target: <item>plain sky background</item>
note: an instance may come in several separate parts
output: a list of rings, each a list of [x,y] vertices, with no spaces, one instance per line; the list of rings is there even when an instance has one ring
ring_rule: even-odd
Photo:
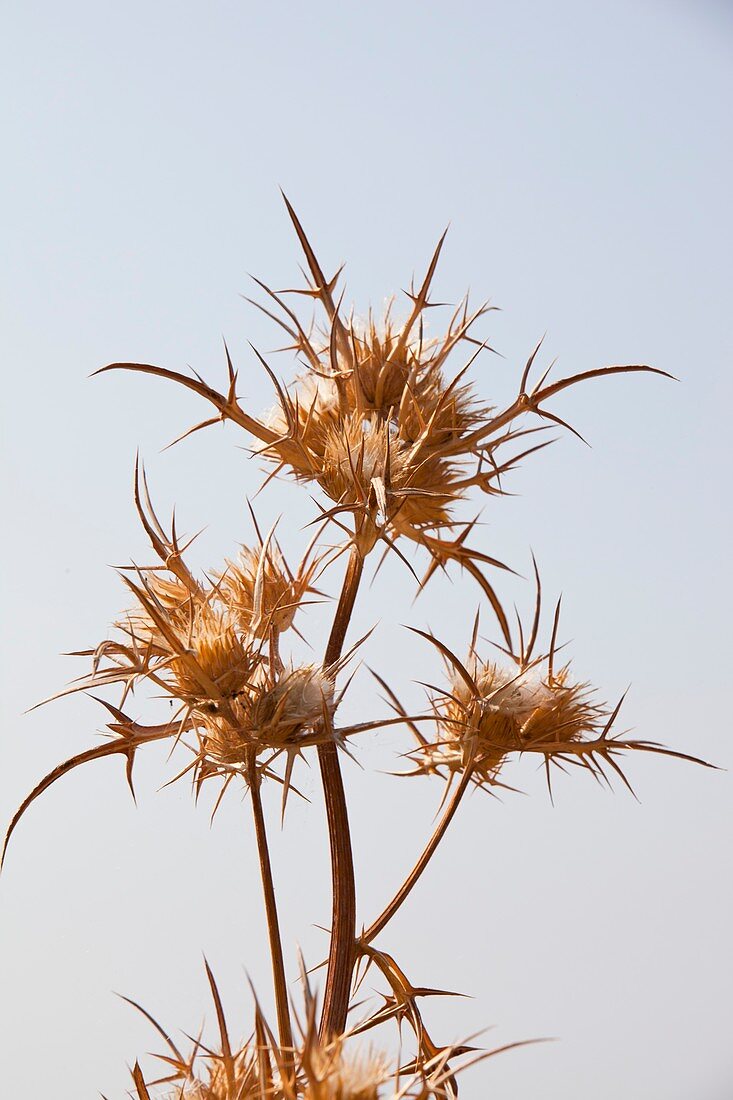
[[[84,668],[59,654],[101,640],[126,599],[111,565],[150,560],[130,501],[133,454],[140,447],[162,515],[175,503],[183,531],[205,530],[191,553],[198,566],[213,567],[252,535],[244,504],[262,477],[235,428],[210,430],[163,454],[162,446],[206,413],[195,397],[149,378],[87,375],[106,361],[139,359],[223,380],[222,333],[241,368],[241,397],[257,412],[273,400],[246,340],[269,352],[281,342],[270,324],[242,301],[251,271],[277,287],[294,284],[300,255],[276,188],[287,190],[329,272],[346,260],[347,297],[363,313],[422,271],[446,222],[452,223],[436,285],[439,299],[455,302],[467,288],[502,307],[482,329],[506,358],[486,357],[474,372],[486,400],[508,398],[531,346],[547,330],[543,359],[567,373],[615,362],[653,362],[681,381],[629,377],[588,384],[554,403],[592,443],[592,450],[567,435],[511,478],[513,498],[486,503],[480,544],[527,575],[532,546],[550,599],[564,592],[563,631],[578,670],[612,700],[631,682],[624,723],[641,735],[730,766],[730,488],[733,7],[711,2],[400,3],[5,3],[2,8],[2,354],[4,422],[3,659],[0,816],[4,822],[42,773],[94,741],[104,719],[92,700],[78,698],[22,713]],[[426,1018],[445,1042],[490,1026],[487,1043],[550,1035],[559,1041],[494,1058],[464,1078],[465,1100],[728,1100],[733,1097],[731,775],[641,756],[626,767],[641,800],[601,790],[583,773],[558,778],[554,809],[530,760],[509,773],[524,793],[467,801],[430,871],[381,941],[417,984],[463,990],[474,999],[426,1004]],[[235,1035],[249,1031],[248,973],[269,1005],[269,977],[249,806],[232,793],[211,828],[207,800],[196,808],[185,783],[158,791],[173,770],[161,750],[139,757],[136,809],[116,759],[75,772],[34,806],[17,832],[0,883],[0,1093],[21,1100],[123,1097],[134,1058],[159,1045],[148,1024],[112,993],[136,997],[178,1036],[212,1020],[201,954],[217,973]],[[352,806],[361,920],[373,917],[415,858],[441,795],[432,781],[389,778],[407,735],[366,736],[344,771]],[[422,694],[410,681],[438,676],[437,658],[399,624],[429,625],[453,645],[465,647],[478,597],[474,585],[452,574],[413,606],[410,574],[395,564],[363,596],[352,634],[380,623],[363,653],[418,707]],[[280,835],[274,789],[267,798],[290,974],[299,943],[312,964],[322,957],[329,914],[327,851],[316,769],[300,774],[311,804],[294,803]],[[312,509],[306,493],[281,482],[258,502],[263,524],[286,511],[288,547],[301,548]],[[383,711],[363,670],[353,685],[343,718]],[[317,651],[323,644],[329,611],[318,607],[300,622]],[[502,595],[529,608],[530,584],[497,579]],[[290,355],[272,361],[289,378]]]

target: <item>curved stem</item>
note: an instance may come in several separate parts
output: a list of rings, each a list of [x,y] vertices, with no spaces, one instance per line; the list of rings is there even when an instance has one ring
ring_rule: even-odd
[[[332,914],[331,937],[320,1034],[323,1039],[342,1034],[346,1025],[353,964],[356,922],[356,901],[354,871],[347,806],[336,745],[332,742],[318,746],[318,750],[328,825],[332,874]],[[325,668],[335,664],[340,657],[363,571],[363,560],[356,547],[352,546],[340,597],[324,658]]]
[[[260,793],[260,777],[256,769],[254,753],[249,760],[249,782],[268,929],[280,1045],[288,1066],[292,1066],[294,1048],[288,1001],[287,989],[276,901],[263,811]]]
[[[360,943],[365,945],[370,943],[393,917],[406,899],[427,866],[444,835],[471,780],[472,768],[466,767],[446,809],[417,862],[403,884],[380,915],[361,936]]]

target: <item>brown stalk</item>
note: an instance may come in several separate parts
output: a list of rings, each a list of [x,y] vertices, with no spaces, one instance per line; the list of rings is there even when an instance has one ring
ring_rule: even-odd
[[[257,770],[255,753],[251,752],[248,764],[248,780],[251,798],[268,930],[280,1044],[288,1061],[288,1070],[293,1073],[293,1041],[284,964],[277,909],[264,816],[260,793],[260,777]]]
[[[361,945],[368,945],[390,921],[407,898],[428,864],[441,841],[472,779],[472,768],[466,767],[444,813],[418,860],[400,888],[382,912],[362,935],[359,941]]]
[[[347,806],[336,745],[329,742],[318,747],[329,833],[332,874],[332,924],[325,992],[319,1037],[324,1041],[345,1031],[353,965],[356,922],[356,901],[354,871]],[[363,560],[356,546],[352,545],[339,601],[324,658],[324,667],[329,669],[340,657],[363,571]]]

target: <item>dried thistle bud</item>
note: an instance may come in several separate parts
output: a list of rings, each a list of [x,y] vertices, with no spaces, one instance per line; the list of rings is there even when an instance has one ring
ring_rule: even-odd
[[[230,612],[205,603],[197,608],[186,639],[186,650],[171,658],[169,666],[172,677],[171,689],[175,696],[193,706],[201,704],[215,704],[219,699],[237,696],[246,688],[258,659],[236,627],[236,622]]]
[[[204,1075],[204,1079],[190,1081],[182,1084],[173,1092],[167,1095],[166,1100],[259,1100],[263,1095],[263,1085],[257,1076],[256,1050],[246,1048],[232,1056],[231,1064],[227,1065],[223,1060],[210,1060],[201,1071]]]
[[[551,793],[550,765],[577,764],[610,786],[606,765],[631,789],[615,757],[630,751],[652,752],[706,765],[702,760],[644,741],[625,738],[612,731],[624,697],[612,709],[599,702],[591,686],[572,680],[569,663],[557,671],[556,664],[560,603],[556,606],[549,652],[533,658],[541,612],[541,587],[536,565],[537,596],[533,621],[527,635],[519,622],[520,646],[504,650],[509,663],[481,659],[476,650],[478,616],[466,662],[462,662],[444,643],[420,630],[413,631],[430,641],[442,654],[448,669],[448,687],[442,691],[435,689],[430,697],[437,729],[437,738],[429,743],[412,724],[418,747],[411,755],[416,767],[410,774],[461,774],[481,787],[500,784],[499,775],[508,755],[531,753],[541,755]],[[383,681],[397,713],[405,714],[394,694]]]
[[[322,721],[332,721],[335,709],[333,680],[320,666],[308,665],[285,672],[274,685],[259,698],[256,709],[256,713],[261,725],[278,723],[285,728],[302,729],[313,726]]]
[[[354,321],[343,324],[349,355],[332,347],[310,354],[315,365],[287,391],[280,389],[280,406],[267,417],[267,424],[278,432],[278,439],[261,452],[301,478],[317,481],[341,512],[353,510],[358,531],[357,541],[365,553],[392,523],[396,533],[413,537],[425,529],[437,529],[450,522],[449,504],[462,497],[475,480],[462,477],[460,451],[456,460],[455,442],[478,425],[490,410],[476,407],[469,386],[447,383],[442,372],[447,343],[452,347],[456,336],[452,328],[444,340],[412,341],[388,319],[382,333],[371,322],[366,334]],[[480,455],[469,448],[473,460]]]
[[[226,570],[218,576],[218,587],[221,598],[238,621],[241,628],[259,638],[267,638],[273,630],[280,634],[291,628],[296,614],[308,593],[315,592],[310,583],[319,561],[303,562],[296,575],[290,570],[280,550],[273,543],[255,550],[243,546],[236,562],[227,562]]]
[[[152,1100],[150,1089],[161,1084],[170,1086],[164,1095],[164,1100],[261,1100],[266,1096],[276,1100],[294,1100],[293,1094],[272,1090],[271,1061],[280,1053],[275,1046],[265,1043],[262,1052],[258,1048],[258,1044],[250,1041],[235,1049],[230,1041],[218,991],[212,974],[207,965],[207,973],[210,982],[220,1024],[220,1050],[203,1049],[198,1042],[189,1056],[183,1055],[178,1047],[146,1011],[133,1001],[129,1002],[146,1016],[166,1039],[168,1050],[158,1057],[166,1064],[165,1077],[147,1082],[139,1063],[135,1064],[132,1074],[136,1100]],[[258,1030],[262,1026],[258,1016]]]
[[[323,453],[324,437],[329,428],[338,423],[341,415],[339,391],[334,377],[329,374],[318,373],[311,369],[296,377],[287,389],[287,400],[276,403],[264,417],[264,424],[280,439],[287,439],[293,429],[292,417],[296,422],[296,437],[304,442],[304,449],[317,456]],[[301,469],[295,461],[294,474],[302,474],[307,478],[312,477],[312,462],[303,462]]]
[[[215,980],[207,965],[207,973],[217,1011],[219,1042],[213,1045],[197,1042],[190,1056],[184,1055],[162,1027],[143,1009],[133,1001],[129,1002],[151,1021],[167,1043],[167,1053],[158,1056],[166,1067],[165,1077],[148,1083],[139,1065],[134,1065],[133,1076],[137,1100],[152,1100],[149,1089],[159,1084],[173,1085],[174,1091],[166,1094],[166,1100],[347,1100],[456,1100],[455,1070],[449,1066],[449,1058],[471,1048],[437,1048],[408,1070],[401,1070],[385,1055],[371,1048],[355,1047],[350,1037],[342,1034],[324,1042],[318,1035],[316,1004],[309,987],[305,987],[305,1013],[299,1038],[292,1046],[284,1046],[276,1040],[257,1004],[252,1038],[237,1048],[232,1042]]]
[[[530,377],[542,340],[532,352],[521,374],[517,395],[503,410],[477,399],[465,375],[479,353],[490,346],[474,336],[474,325],[494,308],[485,303],[470,312],[467,297],[455,309],[441,337],[425,338],[425,318],[432,305],[431,288],[445,237],[441,236],[420,287],[410,285],[408,315],[398,324],[389,309],[380,325],[371,316],[366,324],[343,315],[334,295],[340,271],[328,281],[289,201],[286,205],[310,269],[307,286],[298,292],[320,305],[324,316],[320,326],[302,322],[283,296],[255,280],[279,312],[252,302],[284,330],[307,368],[290,387],[283,387],[260,354],[254,351],[277,390],[278,404],[265,418],[254,417],[240,405],[237,395],[237,374],[226,346],[228,385],[222,393],[196,377],[144,363],[111,363],[100,372],[121,369],[167,378],[197,393],[213,406],[217,414],[190,429],[185,435],[221,420],[231,420],[255,438],[258,453],[302,481],[318,483],[334,505],[321,514],[344,528],[344,515],[353,514],[351,538],[363,558],[379,540],[404,560],[395,540],[404,536],[426,549],[431,559],[419,588],[451,560],[475,578],[492,605],[506,643],[510,641],[508,623],[500,601],[481,566],[506,566],[469,546],[465,540],[475,523],[457,524],[452,507],[473,489],[488,494],[503,494],[502,478],[527,457],[553,442],[545,439],[506,457],[506,446],[554,424],[575,431],[545,405],[551,398],[577,383],[614,374],[641,372],[670,376],[643,363],[595,368],[548,383],[551,366],[530,386]],[[469,356],[450,381],[446,376],[447,362],[460,350]],[[538,417],[542,424],[528,428],[521,425],[526,413]]]
[[[333,681],[324,670],[315,666],[276,671],[263,668],[259,682],[250,683],[230,704],[225,713],[202,714],[202,753],[213,767],[218,762],[227,765],[245,762],[253,751],[257,754],[265,753],[267,765],[282,752],[297,756],[306,746],[334,739],[333,720],[335,705]]]
[[[394,1075],[385,1057],[372,1051],[349,1053],[342,1042],[335,1041],[323,1046],[315,1044],[311,1050],[304,1049],[300,1058],[304,1068],[305,1085],[303,1095],[304,1100],[379,1100],[388,1094],[383,1086]]]
[[[424,764],[430,770],[442,765],[455,772],[470,766],[480,782],[490,784],[496,782],[507,754],[543,750],[551,752],[553,746],[596,735],[609,714],[592,701],[592,695],[587,685],[570,683],[568,667],[549,677],[536,663],[522,669],[503,667],[493,661],[483,662],[473,654],[466,666],[472,685],[460,674],[453,673],[446,694],[435,701],[438,736],[435,745],[425,747],[420,754]]]
[[[350,353],[348,358],[337,352],[337,360],[344,372],[349,405],[356,411],[375,413],[383,417],[389,417],[400,405],[408,385],[414,382],[419,369],[423,345],[417,340],[402,341],[400,329],[392,320],[392,302],[390,302],[382,324],[377,324],[371,312],[366,324],[353,317],[348,323],[349,347]]]
[[[340,510],[353,511],[355,527],[355,539],[363,556],[371,550],[402,500],[400,490],[404,486],[407,473],[406,457],[402,448],[390,441],[390,429],[387,424],[364,417],[360,414],[352,414],[342,423],[331,429],[326,438],[322,468],[318,478],[319,483]]]

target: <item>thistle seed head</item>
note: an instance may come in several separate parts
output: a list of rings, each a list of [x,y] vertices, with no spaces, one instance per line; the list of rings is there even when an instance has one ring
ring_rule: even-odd
[[[616,757],[628,752],[645,751],[706,764],[700,760],[648,742],[623,737],[612,731],[624,697],[611,709],[599,702],[592,687],[572,679],[569,663],[558,670],[556,665],[560,602],[556,605],[549,650],[537,657],[533,657],[540,623],[542,598],[539,573],[534,562],[537,589],[534,616],[527,632],[518,620],[519,644],[514,648],[509,630],[504,631],[509,648],[497,647],[505,652],[507,663],[481,659],[476,648],[479,622],[477,616],[467,659],[464,663],[443,643],[432,635],[410,628],[437,647],[448,667],[448,686],[445,690],[431,689],[431,702],[438,733],[431,743],[412,724],[411,728],[419,747],[410,755],[416,767],[409,774],[462,774],[461,792],[468,779],[479,786],[501,785],[499,775],[508,755],[534,753],[542,757],[551,797],[550,766],[578,765],[609,786],[608,768],[631,789]],[[390,687],[377,677],[387,689],[394,709],[410,721]]]
[[[228,608],[221,608],[207,601],[196,607],[187,635],[179,636],[182,651],[172,654],[169,665],[172,679],[171,686],[173,696],[194,707],[215,704],[218,699],[235,697],[244,691],[249,682],[257,663],[258,655],[247,643],[247,639],[237,629],[237,620]]]
[[[257,711],[262,723],[278,720],[284,725],[300,729],[313,726],[324,719],[324,713],[328,721],[333,719],[335,709],[333,680],[321,667],[312,665],[292,669],[283,675],[259,700]]]
[[[238,1048],[232,1043],[215,980],[206,966],[217,1010],[219,1042],[213,1045],[197,1042],[190,1056],[185,1056],[161,1026],[135,1002],[129,1002],[149,1019],[167,1042],[168,1051],[158,1056],[165,1065],[165,1076],[148,1083],[138,1063],[133,1071],[136,1100],[153,1100],[149,1089],[164,1083],[174,1087],[164,1096],[166,1100],[335,1100],[456,1100],[455,1073],[448,1059],[473,1048],[434,1048],[426,1034],[421,1037],[433,1053],[406,1070],[400,1070],[389,1058],[371,1048],[354,1047],[351,1035],[339,1035],[326,1042],[318,1037],[316,1003],[308,985],[305,990],[305,1016],[298,1039],[292,1047],[283,1047],[275,1038],[258,1004],[251,1038]]]
[[[291,433],[290,413],[294,414],[297,421],[297,437],[305,441],[316,455],[323,450],[319,440],[328,429],[339,421],[340,400],[338,387],[334,378],[329,374],[316,373],[313,369],[295,377],[287,391],[287,400],[276,403],[264,417],[264,424],[283,440]]]
[[[450,385],[444,377],[440,354],[444,341],[418,345],[402,339],[404,331],[390,329],[380,338],[372,327],[369,341],[349,324],[343,326],[350,349],[349,366],[343,364],[343,355],[323,351],[312,369],[288,391],[280,390],[281,405],[267,417],[268,426],[277,431],[278,439],[262,453],[302,479],[315,480],[341,512],[352,511],[359,536],[356,540],[367,553],[384,531],[413,536],[424,529],[438,529],[450,522],[450,505],[463,497],[472,480],[465,483],[463,461],[481,461],[480,449],[462,458],[457,444],[489,411],[476,408],[469,385]]]
[[[452,772],[471,765],[481,783],[494,783],[508,754],[544,748],[596,734],[602,727],[607,712],[592,702],[587,685],[570,683],[568,667],[550,677],[535,664],[521,669],[503,667],[493,661],[483,662],[473,655],[466,666],[475,686],[474,691],[460,675],[451,675],[449,690],[435,703],[439,734],[436,744],[425,749],[424,760],[429,766],[444,765]]]
[[[467,297],[456,307],[441,337],[425,338],[427,311],[435,305],[430,292],[446,234],[439,241],[420,286],[410,285],[406,318],[397,324],[389,307],[382,323],[362,323],[341,313],[341,300],[334,297],[341,269],[328,281],[290,202],[286,206],[310,269],[306,287],[277,293],[256,278],[269,303],[251,302],[286,332],[304,370],[290,387],[283,387],[260,353],[252,349],[277,390],[278,402],[268,415],[258,419],[243,408],[237,396],[237,373],[225,344],[228,384],[222,393],[200,379],[146,363],[111,363],[100,371],[122,369],[167,378],[197,393],[215,408],[215,415],[194,426],[179,439],[219,420],[230,420],[255,438],[258,453],[299,480],[319,484],[334,505],[321,514],[345,529],[363,557],[381,539],[404,560],[394,541],[403,536],[421,545],[432,558],[419,588],[450,561],[455,561],[475,579],[491,602],[506,641],[509,637],[505,613],[481,566],[503,564],[469,547],[465,540],[473,523],[456,536],[453,505],[474,489],[487,494],[503,494],[502,479],[524,459],[553,441],[545,439],[505,458],[510,443],[554,424],[575,431],[545,405],[551,398],[577,383],[614,374],[641,372],[667,375],[644,364],[602,366],[548,383],[551,366],[531,385],[530,378],[542,341],[532,351],[521,374],[517,396],[501,409],[478,399],[465,375],[479,353],[490,346],[474,336],[474,326],[494,308],[486,303],[470,312]],[[368,440],[366,449],[381,453],[381,444],[389,441],[390,459],[367,456],[367,468],[383,465],[382,474],[347,473],[343,461],[349,455],[356,461],[363,445],[354,424]],[[320,323],[304,323],[285,298],[292,293],[311,299],[324,312]],[[468,357],[450,382],[446,374],[447,362],[462,350]],[[532,429],[521,426],[527,413],[542,421]],[[341,518],[353,514],[353,531]]]
[[[149,571],[145,576],[146,586],[151,598],[165,616],[168,622],[178,631],[185,633],[195,614],[201,593],[196,589],[192,590],[173,575],[164,575],[159,572]],[[158,656],[170,655],[171,648],[165,634],[149,611],[138,601],[127,613],[124,619],[116,625],[134,641],[147,646]]]
[[[393,1074],[386,1059],[383,1055],[372,1052],[351,1053],[346,1051],[343,1043],[337,1041],[324,1046],[317,1043],[311,1051],[304,1050],[305,1078],[304,1100],[378,1100],[386,1095],[382,1086]]]
[[[273,543],[258,550],[242,547],[237,562],[227,562],[225,571],[217,576],[220,596],[238,622],[239,628],[256,638],[269,638],[271,630],[281,634],[292,628],[296,613],[306,595],[313,590],[310,583],[318,561],[304,564],[295,575],[291,572],[282,554]]]
[[[209,767],[215,769],[217,764],[228,765],[244,763],[250,753],[265,754],[266,766],[281,753],[299,753],[304,747],[334,739],[333,720],[335,709],[333,680],[324,670],[314,665],[274,673],[269,668],[260,676],[260,681],[249,684],[228,706],[226,713],[214,712],[202,714],[201,748]]]

